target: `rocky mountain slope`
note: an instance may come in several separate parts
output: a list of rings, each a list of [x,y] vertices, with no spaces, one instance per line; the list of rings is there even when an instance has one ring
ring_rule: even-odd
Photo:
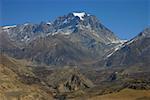
[[[48,75],[46,80],[47,80],[49,84],[50,84],[54,87],[58,89],[58,91],[63,93],[64,92],[70,92],[84,89],[93,87],[94,85],[91,81],[81,74],[80,71],[79,71],[76,69],[65,68],[63,69],[54,70],[56,71],[50,75]]]
[[[124,44],[123,46],[109,57],[106,60],[105,65],[108,66],[114,66],[118,67],[125,66],[150,66],[150,55],[149,57],[150,53],[150,28],[147,28],[137,36]]]

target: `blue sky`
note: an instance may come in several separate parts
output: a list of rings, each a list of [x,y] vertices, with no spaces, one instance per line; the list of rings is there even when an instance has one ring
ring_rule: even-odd
[[[0,26],[7,25],[20,24],[28,22],[36,23],[40,23],[42,21],[52,21],[59,16],[61,16],[70,13],[68,12],[79,11],[84,11],[91,14],[96,15],[99,20],[107,27],[115,33],[116,33],[116,35],[122,39],[130,39],[137,35],[137,34],[149,25],[150,25],[150,0],[0,0]]]

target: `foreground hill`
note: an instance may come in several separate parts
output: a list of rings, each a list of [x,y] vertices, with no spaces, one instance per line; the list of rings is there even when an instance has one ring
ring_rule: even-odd
[[[121,90],[120,92],[108,94],[100,96],[92,97],[86,100],[150,100],[150,90],[139,90],[127,89],[123,89],[125,90]]]
[[[15,59],[2,54],[0,58],[0,91],[0,96],[6,100],[10,98],[15,98],[23,100],[32,100],[36,99],[43,100],[54,100],[53,98],[60,100],[73,99],[80,99],[84,100],[85,99],[89,99],[93,100],[96,98],[103,98],[100,96],[106,94],[106,98],[107,98],[107,94],[111,95],[110,93],[120,92],[116,94],[122,96],[122,89],[129,88],[134,90],[130,92],[132,93],[130,94],[136,95],[134,91],[137,91],[144,90],[147,92],[150,88],[150,82],[149,71],[142,71],[136,70],[135,71],[136,67],[134,67],[126,69],[120,69],[116,68],[99,70],[79,69],[67,67],[65,68],[52,69],[48,67],[46,67],[32,66],[30,63],[28,67],[26,63],[26,62],[22,60],[17,60]],[[141,98],[143,96],[148,96],[148,94],[141,94]],[[141,91],[140,93],[146,93]]]
[[[21,76],[25,75],[29,77],[34,77],[34,75],[31,70],[25,67],[14,59],[12,58],[10,58],[4,55],[0,55],[0,96],[1,100],[19,100],[17,99],[22,100],[53,100],[52,94],[50,93],[48,93],[41,89],[39,85],[35,84],[28,84],[24,83],[21,77]],[[24,80],[25,82],[25,79]]]
[[[13,58],[3,54],[1,54],[0,57],[0,98],[2,98],[2,100],[9,100],[13,99],[26,100],[36,100],[34,99],[41,100],[54,100],[54,98],[60,100],[63,98],[65,99],[66,97],[66,93],[72,93],[76,91],[83,90],[93,87],[94,85],[91,81],[81,74],[79,70],[70,68],[60,69],[55,69],[53,70],[48,68],[47,70],[44,66],[40,71],[41,67],[34,67],[29,64],[25,63],[27,62],[23,60],[17,60]]]

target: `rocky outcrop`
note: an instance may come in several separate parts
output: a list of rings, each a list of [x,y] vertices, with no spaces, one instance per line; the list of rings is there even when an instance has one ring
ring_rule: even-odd
[[[62,93],[67,92],[71,92],[79,90],[83,90],[94,86],[94,85],[90,80],[85,77],[80,73],[78,73],[80,72],[76,70],[78,69],[66,68],[65,69],[55,70],[55,72],[48,76],[47,75],[47,79],[46,79],[48,84],[55,88],[60,92]]]

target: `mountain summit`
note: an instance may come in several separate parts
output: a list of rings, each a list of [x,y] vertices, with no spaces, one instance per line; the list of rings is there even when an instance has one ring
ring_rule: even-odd
[[[79,20],[84,20],[83,17],[87,14],[84,12],[74,12],[73,15],[79,17],[81,19]]]

